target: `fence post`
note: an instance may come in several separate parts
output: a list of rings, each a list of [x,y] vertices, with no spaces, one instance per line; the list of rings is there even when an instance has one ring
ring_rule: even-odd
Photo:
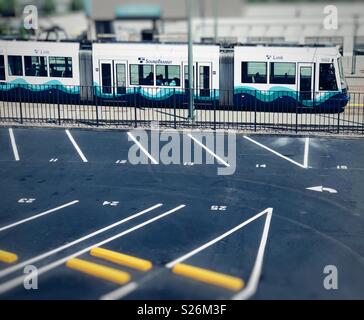
[[[175,88],[173,88],[174,102],[174,129],[178,128],[177,127],[176,120],[176,94],[175,90],[176,92]]]
[[[254,108],[254,132],[258,131],[257,130],[257,124],[256,120],[257,114],[257,90],[255,90],[255,94],[254,97],[255,95]]]
[[[298,108],[299,100],[298,102],[299,97],[299,93],[297,90],[296,95],[296,101],[295,106],[296,106],[295,110],[296,108],[295,113],[296,113],[295,120],[295,131],[297,135],[298,131]]]
[[[60,86],[58,85],[56,86],[57,90],[57,106],[58,120],[58,124],[61,125],[61,119],[60,104],[59,93],[60,95],[59,90],[60,92]]]
[[[98,128],[99,124],[99,119],[98,104],[97,88],[97,86],[94,86],[94,95],[95,103],[96,119],[96,125]]]
[[[137,125],[137,102],[136,91],[136,87],[134,87],[134,126],[136,129]]]
[[[214,99],[213,103],[214,109],[214,129],[216,132],[216,89],[214,89]]]
[[[22,102],[22,97],[21,93],[22,85],[20,85],[19,90],[20,88],[19,93],[19,100],[20,116],[20,123],[23,124],[23,117]]]
[[[337,119],[338,117],[337,124],[337,134],[341,133],[340,132],[340,108],[338,103],[337,108],[338,115]]]

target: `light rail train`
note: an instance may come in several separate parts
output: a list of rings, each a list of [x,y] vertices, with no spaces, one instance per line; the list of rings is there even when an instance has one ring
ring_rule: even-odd
[[[14,41],[0,40],[0,100],[11,101],[25,101],[91,104],[96,103],[111,103],[122,106],[163,107],[187,107],[189,94],[188,53],[187,44],[141,43],[94,43],[90,46],[86,47],[77,42]],[[336,47],[318,46],[259,46],[237,45],[227,48],[217,45],[195,44],[193,48],[194,64],[193,68],[194,96],[196,108],[228,108],[236,110],[261,110],[293,112],[299,110],[310,112],[342,112],[350,99],[342,65],[342,57]]]

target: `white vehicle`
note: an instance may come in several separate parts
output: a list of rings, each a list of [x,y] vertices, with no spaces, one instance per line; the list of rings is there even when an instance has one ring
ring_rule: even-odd
[[[188,49],[187,44],[141,43],[95,43],[84,48],[80,43],[68,42],[0,41],[0,100],[30,100],[70,103],[85,103],[94,104],[113,102],[113,106],[170,107],[187,107],[189,94]],[[194,100],[196,108],[205,108],[212,107],[221,109],[290,112],[342,112],[349,100],[348,91],[343,71],[340,53],[336,47],[282,46],[247,46],[237,45],[232,48],[222,48],[216,45],[194,44],[193,49],[193,76]]]
[[[290,108],[295,110],[296,106],[307,108],[319,108],[321,112],[325,108],[343,108],[348,101],[347,88],[342,65],[341,56],[336,47],[282,47],[260,46],[235,46],[234,51],[234,102],[235,106],[263,109],[276,109]]]
[[[46,90],[56,90],[66,94],[75,94],[79,93],[80,80],[79,61],[79,43],[14,41],[0,41],[0,81],[4,85],[0,86],[0,90],[5,91],[11,91],[15,88],[20,88],[28,94],[29,93],[42,92]]]
[[[183,44],[153,44],[131,43],[95,43],[92,48],[94,85],[98,88],[97,94],[103,98],[123,97],[125,99],[138,96],[139,101],[149,100],[160,101],[172,100],[181,102],[188,98],[185,90],[189,88],[188,61],[188,46]],[[196,100],[209,100],[218,98],[217,94],[219,87],[219,46],[207,45],[195,45],[193,50],[194,62],[194,84]]]

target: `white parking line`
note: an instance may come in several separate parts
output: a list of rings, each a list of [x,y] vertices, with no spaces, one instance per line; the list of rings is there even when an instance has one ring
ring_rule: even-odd
[[[20,161],[20,159],[16,143],[15,138],[13,131],[13,129],[11,128],[9,128],[9,134],[10,138],[13,151],[14,157],[16,161]]]
[[[262,270],[264,255],[266,245],[269,231],[272,214],[272,209],[267,212],[266,219],[259,247],[256,259],[254,265],[253,270],[248,282],[247,286],[240,292],[233,296],[232,300],[244,300],[248,299],[256,293],[258,285]]]
[[[25,266],[33,264],[38,261],[64,250],[73,246],[88,239],[100,234],[115,227],[125,223],[136,218],[145,214],[157,208],[162,206],[162,204],[157,204],[153,206],[130,216],[103,228],[97,230],[80,238],[54,249],[44,253],[13,266],[0,271],[0,278],[5,276],[11,273],[24,268]]]
[[[308,159],[309,149],[309,145],[310,141],[308,137],[305,139],[305,143],[304,158],[304,167],[307,168],[308,168]]]
[[[79,155],[83,161],[84,162],[88,162],[87,158],[85,156],[74,139],[72,135],[68,129],[65,130],[65,131],[68,137],[75,148]]]
[[[65,257],[55,261],[43,267],[38,269],[38,277],[43,274],[65,263],[70,259],[74,258],[83,254],[87,252],[93,248],[101,246],[114,240],[122,237],[145,226],[150,224],[171,214],[185,207],[185,205],[179,205],[179,206],[155,217],[135,226],[120,233],[116,235],[94,244],[83,249],[77,252]],[[6,282],[0,285],[0,295],[20,285],[22,285],[24,280],[27,275],[22,275]]]
[[[244,137],[244,138],[259,146],[264,149],[265,149],[270,152],[298,166],[305,169],[308,168],[303,165],[285,156],[270,148],[256,141],[249,137],[245,136]]]
[[[127,133],[128,135],[140,149],[152,162],[154,164],[158,164],[158,163],[155,159],[142,145],[130,132]]]
[[[0,232],[4,231],[11,228],[15,227],[19,225],[30,221],[41,217],[59,210],[77,203],[79,202],[79,200],[75,200],[60,206],[46,211],[30,217],[16,222],[5,226],[0,228]]]
[[[136,282],[132,282],[127,285],[117,289],[104,295],[100,297],[100,300],[118,300],[122,298],[138,288],[138,284]]]
[[[220,157],[213,152],[209,149],[203,144],[198,140],[190,134],[186,134],[194,141],[205,150],[211,155],[217,159],[218,161],[227,167],[230,167],[230,165]]]
[[[209,247],[225,238],[230,235],[239,230],[248,224],[262,216],[262,215],[267,214],[272,212],[272,208],[268,208],[247,220],[230,230],[216,238],[205,244],[186,254],[175,260],[171,262],[166,265],[167,268],[172,268],[177,264],[182,262],[188,259],[193,256]]]

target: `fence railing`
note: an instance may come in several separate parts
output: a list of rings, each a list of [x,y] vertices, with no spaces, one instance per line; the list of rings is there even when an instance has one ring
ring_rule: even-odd
[[[275,131],[302,132],[313,131],[335,133],[351,133],[364,134],[364,92],[350,93],[350,100],[346,93],[330,92],[264,91],[239,89],[232,90],[194,89],[194,120],[189,119],[189,90],[170,87],[157,88],[135,87],[62,86],[58,85],[19,85],[2,84],[0,88],[0,122],[25,123],[56,125],[101,126],[151,126],[157,123],[161,126],[174,128],[185,127],[263,131]]]

